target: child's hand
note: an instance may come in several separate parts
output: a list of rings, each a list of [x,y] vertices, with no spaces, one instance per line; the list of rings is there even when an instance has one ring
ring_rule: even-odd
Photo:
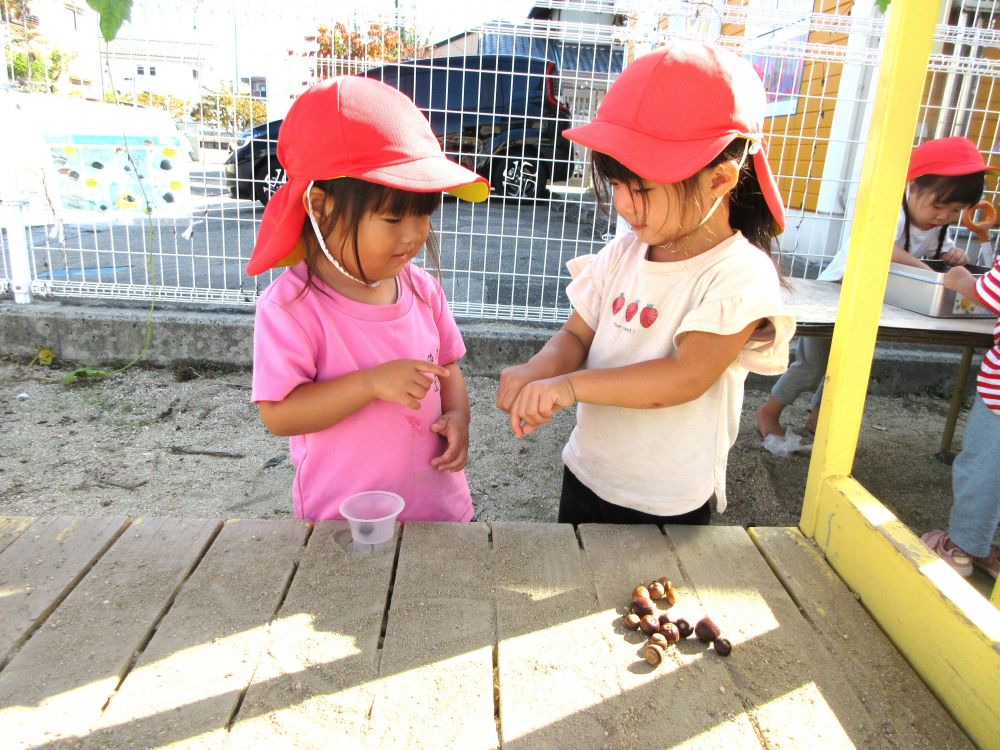
[[[968,263],[968,256],[966,252],[960,248],[954,247],[940,257],[948,265],[954,267],[959,266],[963,266]]]
[[[431,426],[432,431],[443,436],[448,443],[445,452],[439,457],[432,459],[431,465],[440,470],[458,471],[464,468],[467,462],[468,448],[468,423],[464,414],[456,410],[443,413]]]
[[[530,434],[543,424],[549,423],[556,412],[577,402],[572,384],[568,375],[562,375],[557,377],[534,381],[521,388],[510,411],[510,425],[515,436],[519,438]]]
[[[971,300],[975,300],[975,278],[964,266],[957,266],[948,270],[944,275],[942,279],[942,284],[948,289],[954,290],[963,296]]]
[[[383,401],[396,402],[415,410],[420,408],[420,401],[425,395],[433,383],[433,376],[448,377],[450,373],[446,368],[434,363],[417,359],[402,359],[388,362],[370,369],[370,377],[375,397]]]
[[[532,376],[530,365],[528,363],[509,367],[502,370],[497,391],[496,406],[505,412],[509,413],[517,397],[524,386],[537,378]]]

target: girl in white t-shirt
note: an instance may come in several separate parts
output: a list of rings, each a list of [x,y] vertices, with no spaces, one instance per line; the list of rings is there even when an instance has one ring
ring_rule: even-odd
[[[784,220],[782,203],[762,145],[765,93],[760,79],[750,63],[719,47],[679,42],[637,59],[613,82],[591,123],[566,131],[567,138],[593,151],[597,193],[632,227],[591,258],[578,258],[569,265],[574,278],[567,291],[574,309],[570,319],[529,362],[503,370],[496,400],[518,437],[529,434],[562,409],[577,403],[577,424],[562,454],[565,465],[559,522],[658,523],[709,523],[713,496],[720,513],[726,506],[726,462],[738,428],[747,371],[775,374],[785,370],[794,322],[783,310],[779,275],[768,251]]]
[[[981,199],[984,190],[985,172],[995,169],[986,165],[975,144],[962,136],[927,141],[913,149],[907,175],[907,186],[900,210],[891,258],[891,262],[928,269],[923,260],[940,260],[951,266],[962,266],[968,262],[967,254],[948,237],[948,227],[958,219],[962,210],[971,207]],[[768,401],[757,409],[756,418],[761,438],[771,434],[785,435],[779,419],[783,409],[804,392],[813,391],[810,415],[805,426],[807,431],[814,433],[822,394],[822,382],[830,352],[831,339],[800,337],[796,347],[795,361],[773,387]],[[844,275],[847,249],[845,245],[818,276],[818,280],[840,282]]]

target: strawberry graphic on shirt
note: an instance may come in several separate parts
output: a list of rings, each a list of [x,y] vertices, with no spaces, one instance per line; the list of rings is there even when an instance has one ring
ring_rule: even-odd
[[[611,307],[613,315],[617,315],[624,305],[625,301],[624,293],[620,293],[612,302]]]
[[[640,313],[640,323],[643,328],[649,328],[654,323],[658,316],[658,310],[651,304],[647,304]]]
[[[639,300],[635,300],[634,302],[629,303],[626,309],[625,315],[625,319],[627,322],[632,320],[638,310]]]

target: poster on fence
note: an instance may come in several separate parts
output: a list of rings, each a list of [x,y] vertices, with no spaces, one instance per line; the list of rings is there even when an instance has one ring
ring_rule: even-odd
[[[31,159],[20,159],[21,194],[27,197],[28,224],[46,223],[57,220],[71,221],[120,220],[148,215],[165,218],[189,216],[191,206],[190,181],[190,147],[187,138],[179,132],[169,115],[163,111],[87,101],[59,96],[29,95],[17,97],[17,119],[9,154],[19,149],[32,154]],[[14,163],[13,157],[2,161]]]
[[[809,0],[807,5],[803,4],[803,18],[778,25],[756,24],[748,23],[745,36],[756,41],[752,51],[743,55],[755,68],[762,79],[767,97],[766,117],[778,117],[796,114],[803,77],[804,63],[803,49],[808,40],[809,32],[809,19],[807,15],[813,3]]]

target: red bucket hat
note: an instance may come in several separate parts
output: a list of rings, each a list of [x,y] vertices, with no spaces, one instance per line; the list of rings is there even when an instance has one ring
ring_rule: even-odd
[[[987,165],[975,144],[967,138],[957,136],[926,141],[912,150],[907,175],[908,181],[927,175],[938,175],[949,176],[971,174],[982,172],[1000,171],[1000,168]]]
[[[677,42],[642,56],[626,67],[610,87],[591,122],[565,131],[567,138],[585,147],[609,155],[643,178],[660,183],[677,183],[700,171],[739,135],[754,141],[756,148],[752,148],[755,169],[766,203],[778,225],[784,228],[784,207],[764,150],[763,127],[766,99],[763,83],[751,64],[728,50],[694,42]]]
[[[277,265],[286,265],[299,259],[295,251],[307,215],[301,199],[311,181],[348,177],[414,192],[446,192],[477,203],[488,198],[489,186],[485,178],[445,158],[426,118],[406,95],[377,80],[354,76],[333,78],[309,88],[296,99],[283,121],[278,136],[277,155],[289,179],[273,195],[265,209],[252,256],[246,268],[247,275],[257,275]]]

